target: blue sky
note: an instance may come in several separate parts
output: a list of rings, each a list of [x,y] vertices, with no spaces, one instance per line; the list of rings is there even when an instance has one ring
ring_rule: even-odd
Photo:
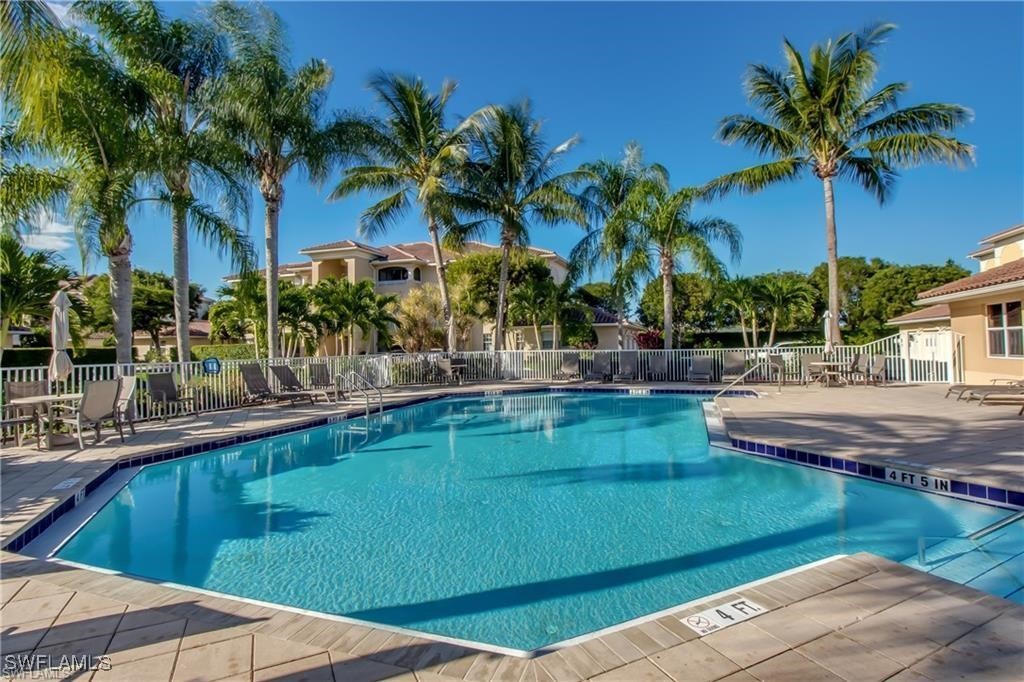
[[[972,107],[976,120],[958,134],[977,147],[977,165],[966,170],[928,167],[905,171],[892,201],[882,208],[861,189],[841,182],[836,190],[840,255],[878,256],[901,263],[941,262],[950,257],[970,267],[964,256],[980,237],[1021,221],[1024,214],[1024,5],[1017,3],[482,3],[401,3],[271,2],[288,26],[296,62],[322,56],[336,71],[329,106],[338,109],[374,110],[365,82],[379,69],[417,74],[436,87],[446,76],[460,83],[450,111],[464,115],[485,104],[514,102],[529,96],[552,144],[578,133],[584,140],[567,159],[566,167],[597,158],[616,158],[627,141],[638,140],[649,159],[667,165],[674,184],[697,184],[756,161],[751,153],[713,140],[716,124],[725,114],[750,112],[740,84],[749,63],[782,64],[781,41],[785,36],[804,52],[813,43],[880,19],[900,26],[880,52],[880,82],[909,81],[911,88],[903,104],[945,100]],[[825,257],[821,183],[810,177],[797,183],[772,188],[758,195],[732,197],[701,208],[699,214],[718,215],[737,223],[744,235],[744,254],[733,272],[750,273],[779,269],[809,269]],[[302,246],[355,236],[355,225],[369,198],[325,203],[330,184],[320,190],[296,175],[288,182],[281,222],[281,261],[293,261]],[[144,213],[133,222],[138,267],[171,270],[169,218]],[[213,290],[230,267],[196,242],[191,257],[192,278]],[[582,233],[575,227],[537,227],[532,234],[534,244],[567,253]],[[387,241],[423,239],[426,231],[412,212]],[[256,198],[250,228],[254,240],[262,249],[262,201]],[[195,4],[166,5],[174,15],[194,11]],[[65,251],[70,263],[80,262],[73,245]]]

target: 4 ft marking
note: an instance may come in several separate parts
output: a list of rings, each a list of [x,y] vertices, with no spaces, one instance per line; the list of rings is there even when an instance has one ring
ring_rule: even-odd
[[[765,608],[747,599],[739,599],[681,619],[684,624],[701,636],[711,633],[765,612]]]

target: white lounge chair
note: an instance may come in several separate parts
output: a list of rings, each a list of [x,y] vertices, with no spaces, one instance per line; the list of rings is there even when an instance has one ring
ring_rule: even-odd
[[[101,437],[101,425],[103,421],[109,420],[113,421],[123,443],[124,439],[121,423],[117,417],[117,406],[120,394],[121,379],[93,381],[85,384],[82,398],[78,404],[64,408],[71,412],[74,416],[74,421],[70,422],[76,433],[80,448],[84,449],[83,429],[90,427],[95,429],[96,439],[94,444],[99,444]]]
[[[697,382],[710,383],[713,379],[713,358],[709,356],[698,356],[691,359],[688,377],[688,381],[693,382]]]

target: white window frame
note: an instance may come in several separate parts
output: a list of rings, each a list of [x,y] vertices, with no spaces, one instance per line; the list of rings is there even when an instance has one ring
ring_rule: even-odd
[[[1024,301],[1006,301],[1000,303],[986,304],[984,309],[985,317],[985,334],[987,357],[998,359],[1017,359],[1024,358],[1024,354],[1010,354],[1010,332],[1021,331],[1024,335],[1024,325],[1007,326],[1007,304],[1016,303],[1021,307],[1022,323],[1024,323]],[[1005,352],[1001,354],[992,353],[991,342],[991,332],[997,332],[1002,331]],[[994,306],[999,306],[1002,325],[994,327],[990,325],[989,309]]]
[[[541,338],[539,343],[540,349],[550,349],[554,350],[554,329],[549,330],[541,328]]]
[[[493,350],[493,332],[484,332],[482,335],[482,351],[489,351]]]

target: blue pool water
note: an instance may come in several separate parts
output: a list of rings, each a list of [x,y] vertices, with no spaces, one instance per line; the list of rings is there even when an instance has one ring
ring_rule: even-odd
[[[58,552],[61,558],[141,576],[427,632],[527,650],[589,632],[832,555],[866,550],[901,561],[916,554],[918,536],[959,536],[1006,516],[1007,511],[711,448],[698,401],[680,396],[564,393],[537,393],[504,397],[438,400],[386,413],[382,422],[357,420],[146,467]]]

